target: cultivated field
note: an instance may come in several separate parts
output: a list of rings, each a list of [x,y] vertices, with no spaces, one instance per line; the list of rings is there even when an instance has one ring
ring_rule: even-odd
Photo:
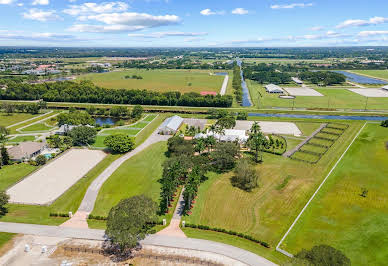
[[[10,202],[28,204],[49,204],[61,195],[87,173],[91,169],[101,161],[106,155],[104,152],[84,149],[72,149],[64,154],[60,157],[50,162],[45,166],[32,174],[11,188],[7,192],[10,196]]]
[[[388,182],[388,151],[385,146],[388,141],[388,129],[375,124],[368,124],[361,133],[337,167],[306,210],[290,233],[281,247],[291,253],[296,253],[303,248],[308,249],[314,245],[321,244],[328,244],[344,252],[351,260],[353,265],[386,265],[388,258],[388,242],[387,234],[388,230],[388,193],[386,189]],[[365,198],[361,196],[363,188],[368,191]]]
[[[252,97],[252,101],[256,106],[259,103],[260,108],[283,107],[292,108],[292,107],[299,108],[321,108],[354,109],[364,109],[365,107],[368,109],[379,109],[384,110],[388,109],[388,98],[369,98],[353,92],[346,89],[332,88],[313,88],[324,96],[319,97],[305,96],[298,96],[294,99],[280,99],[278,94],[271,94],[266,92],[264,86],[255,82],[248,80],[247,84],[251,92]]]
[[[197,92],[206,91],[219,92],[225,76],[209,75],[212,70],[166,70],[168,69],[158,70],[130,69],[126,71],[119,71],[97,74],[88,74],[78,77],[78,80],[90,80],[99,86],[114,89],[145,89],[163,92],[170,91],[179,91],[183,93],[190,92]],[[144,79],[126,79],[125,76],[131,76],[133,75],[141,76]]]
[[[343,152],[361,126],[360,122],[349,122],[350,127],[319,161],[314,165],[271,154],[264,154],[264,163],[255,165],[259,175],[259,187],[250,193],[241,190],[232,186],[230,179],[234,173],[208,175],[209,179],[200,186],[198,197],[195,204],[192,215],[184,218],[188,223],[203,224],[249,234],[256,238],[267,242],[274,247],[313,192],[318,184],[322,181],[326,174]],[[268,254],[273,253],[274,249],[267,249]],[[306,127],[310,132],[313,127]]]

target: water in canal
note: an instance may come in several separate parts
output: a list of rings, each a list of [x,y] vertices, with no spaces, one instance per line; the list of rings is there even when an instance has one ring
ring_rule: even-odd
[[[247,107],[253,106],[252,105],[252,103],[250,97],[249,91],[243,76],[243,71],[241,67],[242,61],[238,59],[236,61],[238,66],[240,67],[241,71],[240,70],[241,80],[241,84],[243,91],[243,93],[242,106]]]

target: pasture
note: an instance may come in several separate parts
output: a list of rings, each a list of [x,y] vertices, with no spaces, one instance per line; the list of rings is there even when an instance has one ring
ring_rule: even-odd
[[[260,108],[282,107],[289,108],[317,108],[328,109],[332,108],[343,109],[377,109],[384,110],[388,109],[388,98],[368,98],[343,88],[344,89],[336,88],[313,88],[318,92],[324,96],[319,97],[307,96],[298,96],[294,99],[285,99],[279,98],[279,94],[266,93],[264,86],[248,79],[247,84],[251,92],[254,91],[256,98],[252,96],[252,102],[257,106],[258,104]]]
[[[373,77],[381,79],[388,81],[388,70],[353,70],[349,72],[353,72],[362,75]]]
[[[0,125],[3,126],[7,127],[14,124],[21,122],[25,120],[33,118],[39,115],[34,115],[26,113],[18,113],[8,114],[1,112],[0,113]]]
[[[322,181],[328,171],[336,162],[361,126],[360,122],[349,122],[350,127],[320,160],[317,164],[313,165],[280,156],[264,153],[264,162],[255,166],[259,176],[259,187],[250,192],[243,191],[231,185],[232,172],[224,174],[210,174],[208,179],[199,187],[199,193],[194,206],[192,215],[184,218],[188,223],[208,225],[248,234],[256,238],[267,242],[274,247],[313,192],[318,184]]]
[[[107,216],[110,209],[122,199],[137,195],[144,194],[159,202],[160,184],[158,181],[162,175],[162,164],[166,158],[165,153],[167,149],[166,142],[160,142],[152,145],[123,163],[111,176],[103,185],[98,195],[95,207],[92,213],[94,215]]]
[[[95,84],[102,87],[113,89],[144,89],[162,92],[173,91],[180,91],[181,93],[206,91],[219,92],[221,88],[224,78],[224,76],[210,75],[211,70],[172,70],[164,69],[156,70],[134,69],[130,69],[130,70],[96,74],[97,73],[82,75],[77,78],[79,80],[90,80]],[[131,76],[134,75],[141,76],[143,79],[138,79],[126,78],[126,76]]]
[[[388,151],[385,146],[388,141],[388,129],[375,124],[367,124],[363,131],[350,148],[342,160],[306,210],[285,240],[281,248],[294,254],[303,248],[308,249],[314,245],[323,244],[331,245],[345,253],[351,260],[353,265],[385,265],[388,258],[388,249],[384,248],[388,246],[387,232],[388,228],[388,193],[386,189],[388,182]],[[361,196],[363,189],[367,190],[366,197]]]

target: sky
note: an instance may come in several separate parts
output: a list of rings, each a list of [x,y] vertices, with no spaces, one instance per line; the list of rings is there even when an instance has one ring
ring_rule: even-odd
[[[0,0],[0,46],[13,46],[110,47],[295,47],[318,46],[384,46],[388,44],[388,0],[242,0],[238,1],[224,0],[124,0],[115,1],[80,0]]]

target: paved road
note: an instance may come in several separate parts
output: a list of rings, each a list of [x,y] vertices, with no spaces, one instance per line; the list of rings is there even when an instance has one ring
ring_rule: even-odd
[[[150,235],[140,242],[143,245],[151,245],[156,246],[194,250],[208,252],[222,255],[242,262],[248,265],[260,266],[267,265],[275,265],[275,264],[257,255],[245,250],[239,248],[224,244],[206,240],[158,235]],[[53,226],[28,224],[0,222],[0,232],[19,233],[29,235],[36,235],[53,237],[83,239],[100,240],[100,241],[104,240],[104,231],[95,229],[83,229]]]
[[[78,211],[86,212],[90,213],[93,210],[98,193],[103,184],[121,165],[123,163],[130,158],[143,150],[153,144],[162,141],[166,141],[172,136],[165,135],[161,135],[157,134],[157,130],[155,130],[150,137],[132,151],[126,154],[115,161],[104,170],[92,183],[88,188],[82,201]]]
[[[220,95],[225,95],[229,79],[229,75],[226,75],[223,82],[220,92]]]

